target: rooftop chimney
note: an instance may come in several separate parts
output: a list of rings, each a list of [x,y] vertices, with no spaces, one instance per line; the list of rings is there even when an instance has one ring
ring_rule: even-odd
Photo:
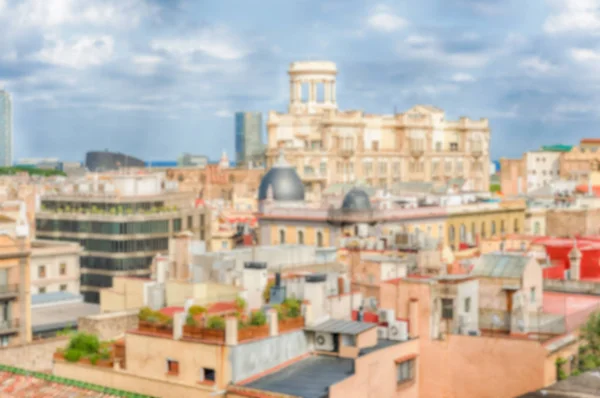
[[[304,292],[303,299],[310,301],[312,305],[313,315],[313,320],[318,320],[326,314],[325,308],[326,286],[327,274],[313,274],[305,276]]]
[[[248,308],[260,308],[263,304],[263,292],[267,284],[267,262],[245,262],[242,277],[242,284],[246,291]]]

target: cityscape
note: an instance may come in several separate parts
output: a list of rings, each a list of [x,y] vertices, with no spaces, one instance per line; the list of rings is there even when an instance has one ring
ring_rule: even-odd
[[[421,49],[397,48],[407,58],[420,54],[442,63],[438,68],[392,70],[398,65],[372,62],[364,82],[357,73],[364,61],[341,55],[320,37],[313,53],[287,51],[277,64],[264,67],[260,51],[234,49],[231,31],[216,22],[225,8],[187,1],[0,1],[0,20],[11,33],[0,39],[0,150],[0,397],[449,398],[588,398],[600,396],[600,143],[587,108],[560,112],[553,106],[540,116],[535,98],[543,92],[549,102],[565,94],[547,79],[576,73],[556,59],[568,35],[600,32],[600,5],[593,0],[556,0],[540,28],[546,40],[525,29],[518,34],[505,27],[506,20],[539,24],[537,0],[524,11],[514,2],[467,0],[448,6],[425,1],[420,7],[441,20],[425,25],[411,5],[303,1],[291,7],[270,1],[274,27],[247,31],[236,40],[263,48],[286,30],[290,9],[306,20],[329,15],[330,29],[341,22],[343,41],[363,40],[365,54],[393,36]],[[509,39],[494,57],[524,51],[524,42],[537,43],[538,54],[524,62],[529,78],[486,68],[466,45],[499,28]],[[45,32],[44,43],[54,42],[52,52],[41,50],[35,61],[71,70],[58,81],[45,81],[47,96],[40,97],[25,70],[34,64],[17,50],[35,26]],[[167,56],[174,56],[181,72],[206,75],[205,92],[171,102],[168,80],[158,79]],[[136,71],[111,69],[103,65],[125,45],[114,39],[126,37],[138,53]],[[509,107],[489,106],[502,79],[536,95],[506,96]],[[419,81],[421,73],[431,73],[430,89],[392,94],[406,73]],[[458,52],[431,41],[447,25],[461,31],[453,40]],[[565,81],[582,102],[594,85],[579,87],[580,74]],[[348,30],[350,4],[362,10],[360,29]],[[153,99],[129,99],[130,93],[162,87]],[[88,101],[107,89],[120,105]],[[208,28],[183,38],[200,14]],[[597,52],[579,47],[575,60],[596,60]],[[435,83],[437,70],[452,75],[452,86]],[[206,71],[197,61],[202,53],[218,60]],[[241,2],[235,17],[257,13]],[[490,93],[458,86],[468,84],[489,86]],[[135,90],[126,85],[117,93],[118,82],[130,77]],[[150,45],[147,50],[134,39],[141,32]],[[59,37],[87,33],[70,44]],[[169,40],[162,38],[166,27],[177,27]],[[214,97],[217,108],[202,104],[206,97]],[[218,74],[247,75],[223,81]],[[100,79],[91,90],[84,79]],[[193,92],[198,82],[190,80],[188,90]],[[8,65],[23,65],[22,74]],[[326,29],[314,22],[314,33]],[[447,89],[453,98],[437,95]],[[545,124],[547,132],[532,131]]]

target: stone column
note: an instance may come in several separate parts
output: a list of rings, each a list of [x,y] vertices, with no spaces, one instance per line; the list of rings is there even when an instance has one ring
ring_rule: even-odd
[[[332,98],[332,103],[336,104],[336,83],[334,80],[331,84]]]
[[[332,82],[328,81],[326,81],[322,84],[324,84],[324,102],[327,103],[331,103],[332,99]]]
[[[317,91],[316,86],[316,82],[312,81],[309,84],[309,103],[315,103],[317,99],[316,93]]]
[[[300,81],[296,81],[295,84],[295,94],[297,102],[301,102],[303,101],[302,94],[302,82]]]
[[[276,336],[279,334],[278,329],[278,315],[276,310],[274,309],[269,309],[267,312],[267,317],[269,328],[269,335],[272,336]]]
[[[290,102],[291,104],[295,104],[296,103],[298,99],[297,95],[296,82],[293,80],[291,80],[290,83]]]
[[[226,317],[225,336],[225,344],[229,346],[237,345],[238,341],[238,322],[237,318],[233,317]]]

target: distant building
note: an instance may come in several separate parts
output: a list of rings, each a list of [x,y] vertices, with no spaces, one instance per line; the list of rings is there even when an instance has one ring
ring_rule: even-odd
[[[12,104],[10,94],[4,90],[0,90],[0,166],[8,167],[12,166],[13,137],[12,126]]]
[[[145,162],[145,167],[149,168],[162,169],[170,167],[177,167],[179,162],[175,161],[169,161],[153,160],[155,161],[151,161]]]
[[[207,166],[209,162],[208,156],[202,155],[195,155],[188,153],[183,153],[179,158],[177,164],[178,166],[189,167],[198,167],[203,168]]]
[[[560,178],[560,165],[562,152],[555,151],[534,151],[526,152],[521,159],[501,159],[501,184],[503,194],[508,195],[525,194],[546,186]]]
[[[107,151],[102,152],[87,152],[86,157],[85,166],[89,171],[98,172],[117,170],[122,167],[126,168],[141,167],[145,167],[144,161],[134,157],[120,153],[116,153]]]
[[[258,112],[237,112],[235,115],[235,140],[236,162],[238,165],[242,164],[260,166],[264,165],[264,145],[262,139],[262,114]]]

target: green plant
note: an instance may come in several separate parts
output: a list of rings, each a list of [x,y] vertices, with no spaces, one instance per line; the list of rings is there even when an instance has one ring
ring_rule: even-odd
[[[265,325],[267,321],[265,313],[261,311],[257,311],[257,312],[252,313],[250,320],[250,325],[255,326],[261,326]]]
[[[244,299],[240,297],[236,297],[235,303],[238,310],[243,311],[247,308],[247,303]]]
[[[76,349],[67,349],[64,353],[64,358],[69,362],[77,362],[84,356],[83,352]]]
[[[263,298],[266,304],[267,303],[270,301],[270,295],[271,289],[275,284],[275,282],[273,281],[269,281],[266,286],[263,292]]]
[[[76,333],[71,339],[68,346],[67,351],[72,350],[79,351],[86,354],[90,354],[97,353],[100,346],[100,342],[97,336],[91,334],[83,333]]]
[[[572,371],[571,376],[577,376],[581,374],[581,371],[578,369],[576,369]]]
[[[189,326],[197,326],[196,320],[194,318],[191,314],[186,317],[186,325]]]
[[[100,358],[99,354],[92,354],[88,356],[88,360],[89,359],[91,364],[96,365],[98,361]]]
[[[141,309],[138,314],[138,319],[142,321],[147,321],[148,319],[149,318],[154,315],[154,311],[148,307],[145,307]]]
[[[206,308],[198,305],[194,305],[189,308],[188,313],[193,316],[205,313],[207,311]]]
[[[288,298],[283,302],[283,306],[286,310],[286,314],[288,317],[295,318],[300,316],[301,314],[301,304],[300,300],[293,298]]]
[[[247,327],[248,326],[247,323],[240,319],[238,319],[238,330],[241,329],[243,329]]]
[[[225,322],[224,318],[217,316],[213,316],[209,318],[208,317],[207,326],[207,327],[211,329],[224,330],[225,328]]]
[[[101,349],[100,348],[99,355],[100,359],[106,360],[111,358],[111,352],[110,348],[106,347],[105,347]]]
[[[278,320],[283,320],[287,318],[287,313],[282,305],[276,304],[278,305],[273,305],[272,308],[277,312]]]

